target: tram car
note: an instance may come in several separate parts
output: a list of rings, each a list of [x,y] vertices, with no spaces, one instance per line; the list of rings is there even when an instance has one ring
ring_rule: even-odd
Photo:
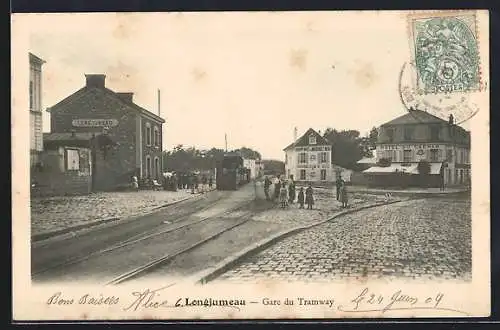
[[[243,158],[238,155],[226,154],[222,160],[217,163],[216,172],[216,184],[217,190],[236,190],[242,185],[250,181],[250,170],[243,166]]]

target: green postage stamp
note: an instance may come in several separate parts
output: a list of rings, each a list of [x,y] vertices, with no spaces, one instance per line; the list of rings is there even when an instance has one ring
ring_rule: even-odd
[[[413,60],[416,68],[416,77],[418,90],[422,93],[445,93],[475,91],[481,88],[481,76],[475,12],[462,12],[433,13],[413,15],[409,15],[409,19]]]

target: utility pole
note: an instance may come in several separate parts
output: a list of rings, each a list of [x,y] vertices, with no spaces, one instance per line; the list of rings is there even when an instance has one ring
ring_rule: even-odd
[[[157,105],[158,116],[160,116],[161,110],[161,102],[160,89],[158,89],[157,92],[157,99],[158,107]]]

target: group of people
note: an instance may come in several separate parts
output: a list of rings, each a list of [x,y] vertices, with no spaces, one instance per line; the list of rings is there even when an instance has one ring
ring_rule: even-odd
[[[208,179],[206,175],[203,175],[200,180],[199,176],[194,174],[182,174],[174,173],[164,177],[160,184],[165,190],[175,191],[183,189],[190,189],[192,194],[199,193],[204,193],[207,189],[212,191],[213,183],[213,179],[211,175]],[[133,190],[139,190],[139,182],[138,177],[134,175],[131,180],[131,186]],[[148,178],[148,182],[152,182],[154,181]]]
[[[294,204],[296,196],[296,185],[292,178],[290,181],[282,180],[279,175],[273,183],[268,177],[265,177],[264,184],[264,190],[267,201],[279,201],[281,209],[287,208],[290,204]],[[306,204],[308,210],[313,209],[314,201],[312,184],[309,184],[307,188],[300,187],[297,196],[297,202],[300,208],[304,208],[304,204]],[[348,194],[346,182],[340,177],[336,181],[336,197],[337,201],[341,202],[342,208],[348,208]],[[274,193],[272,197],[270,194],[270,188],[274,183]]]
[[[313,189],[310,183],[304,192],[304,187],[300,187],[298,194],[296,194],[296,185],[294,181],[290,179],[290,182],[283,180],[281,180],[279,176],[275,179],[274,186],[274,193],[272,197],[270,195],[270,188],[273,183],[271,181],[268,177],[265,178],[264,183],[264,191],[266,196],[266,200],[279,201],[281,208],[287,208],[290,204],[294,204],[297,195],[297,201],[299,205],[299,208],[304,208],[304,204],[307,204],[307,209],[313,209],[314,202],[313,193]]]

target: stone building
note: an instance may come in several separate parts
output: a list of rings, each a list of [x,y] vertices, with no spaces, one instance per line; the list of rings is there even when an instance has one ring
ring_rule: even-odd
[[[86,82],[85,86],[48,109],[51,119],[51,134],[47,134],[47,139],[51,139],[54,134],[64,134],[85,139],[92,152],[91,158],[92,190],[110,190],[130,182],[132,176],[136,175],[141,179],[162,179],[162,140],[164,119],[134,103],[132,92],[118,93],[111,90],[105,86],[105,74],[85,74]]]
[[[43,135],[42,116],[42,65],[46,62],[30,52],[29,54],[29,62],[30,66],[29,75],[29,100],[30,122],[30,161],[31,167],[40,163],[40,155],[43,150],[43,140],[42,133]]]
[[[335,165],[332,161],[332,147],[325,138],[313,129],[309,128],[300,138],[294,137],[295,141],[284,149],[285,153],[285,172],[287,178],[293,178],[295,181],[302,182],[333,183],[340,175],[346,182],[350,181],[350,175],[351,171]]]
[[[408,113],[392,120],[380,126],[376,149],[376,159],[378,163],[383,159],[386,166],[373,166],[363,172],[374,177],[393,173],[408,174],[410,179],[412,175],[418,183],[418,165],[422,160],[430,163],[430,176],[436,176],[433,185],[439,184],[438,175],[443,177],[445,185],[468,184],[470,180],[470,133],[454,123],[453,115],[447,121],[423,111],[411,109]]]

